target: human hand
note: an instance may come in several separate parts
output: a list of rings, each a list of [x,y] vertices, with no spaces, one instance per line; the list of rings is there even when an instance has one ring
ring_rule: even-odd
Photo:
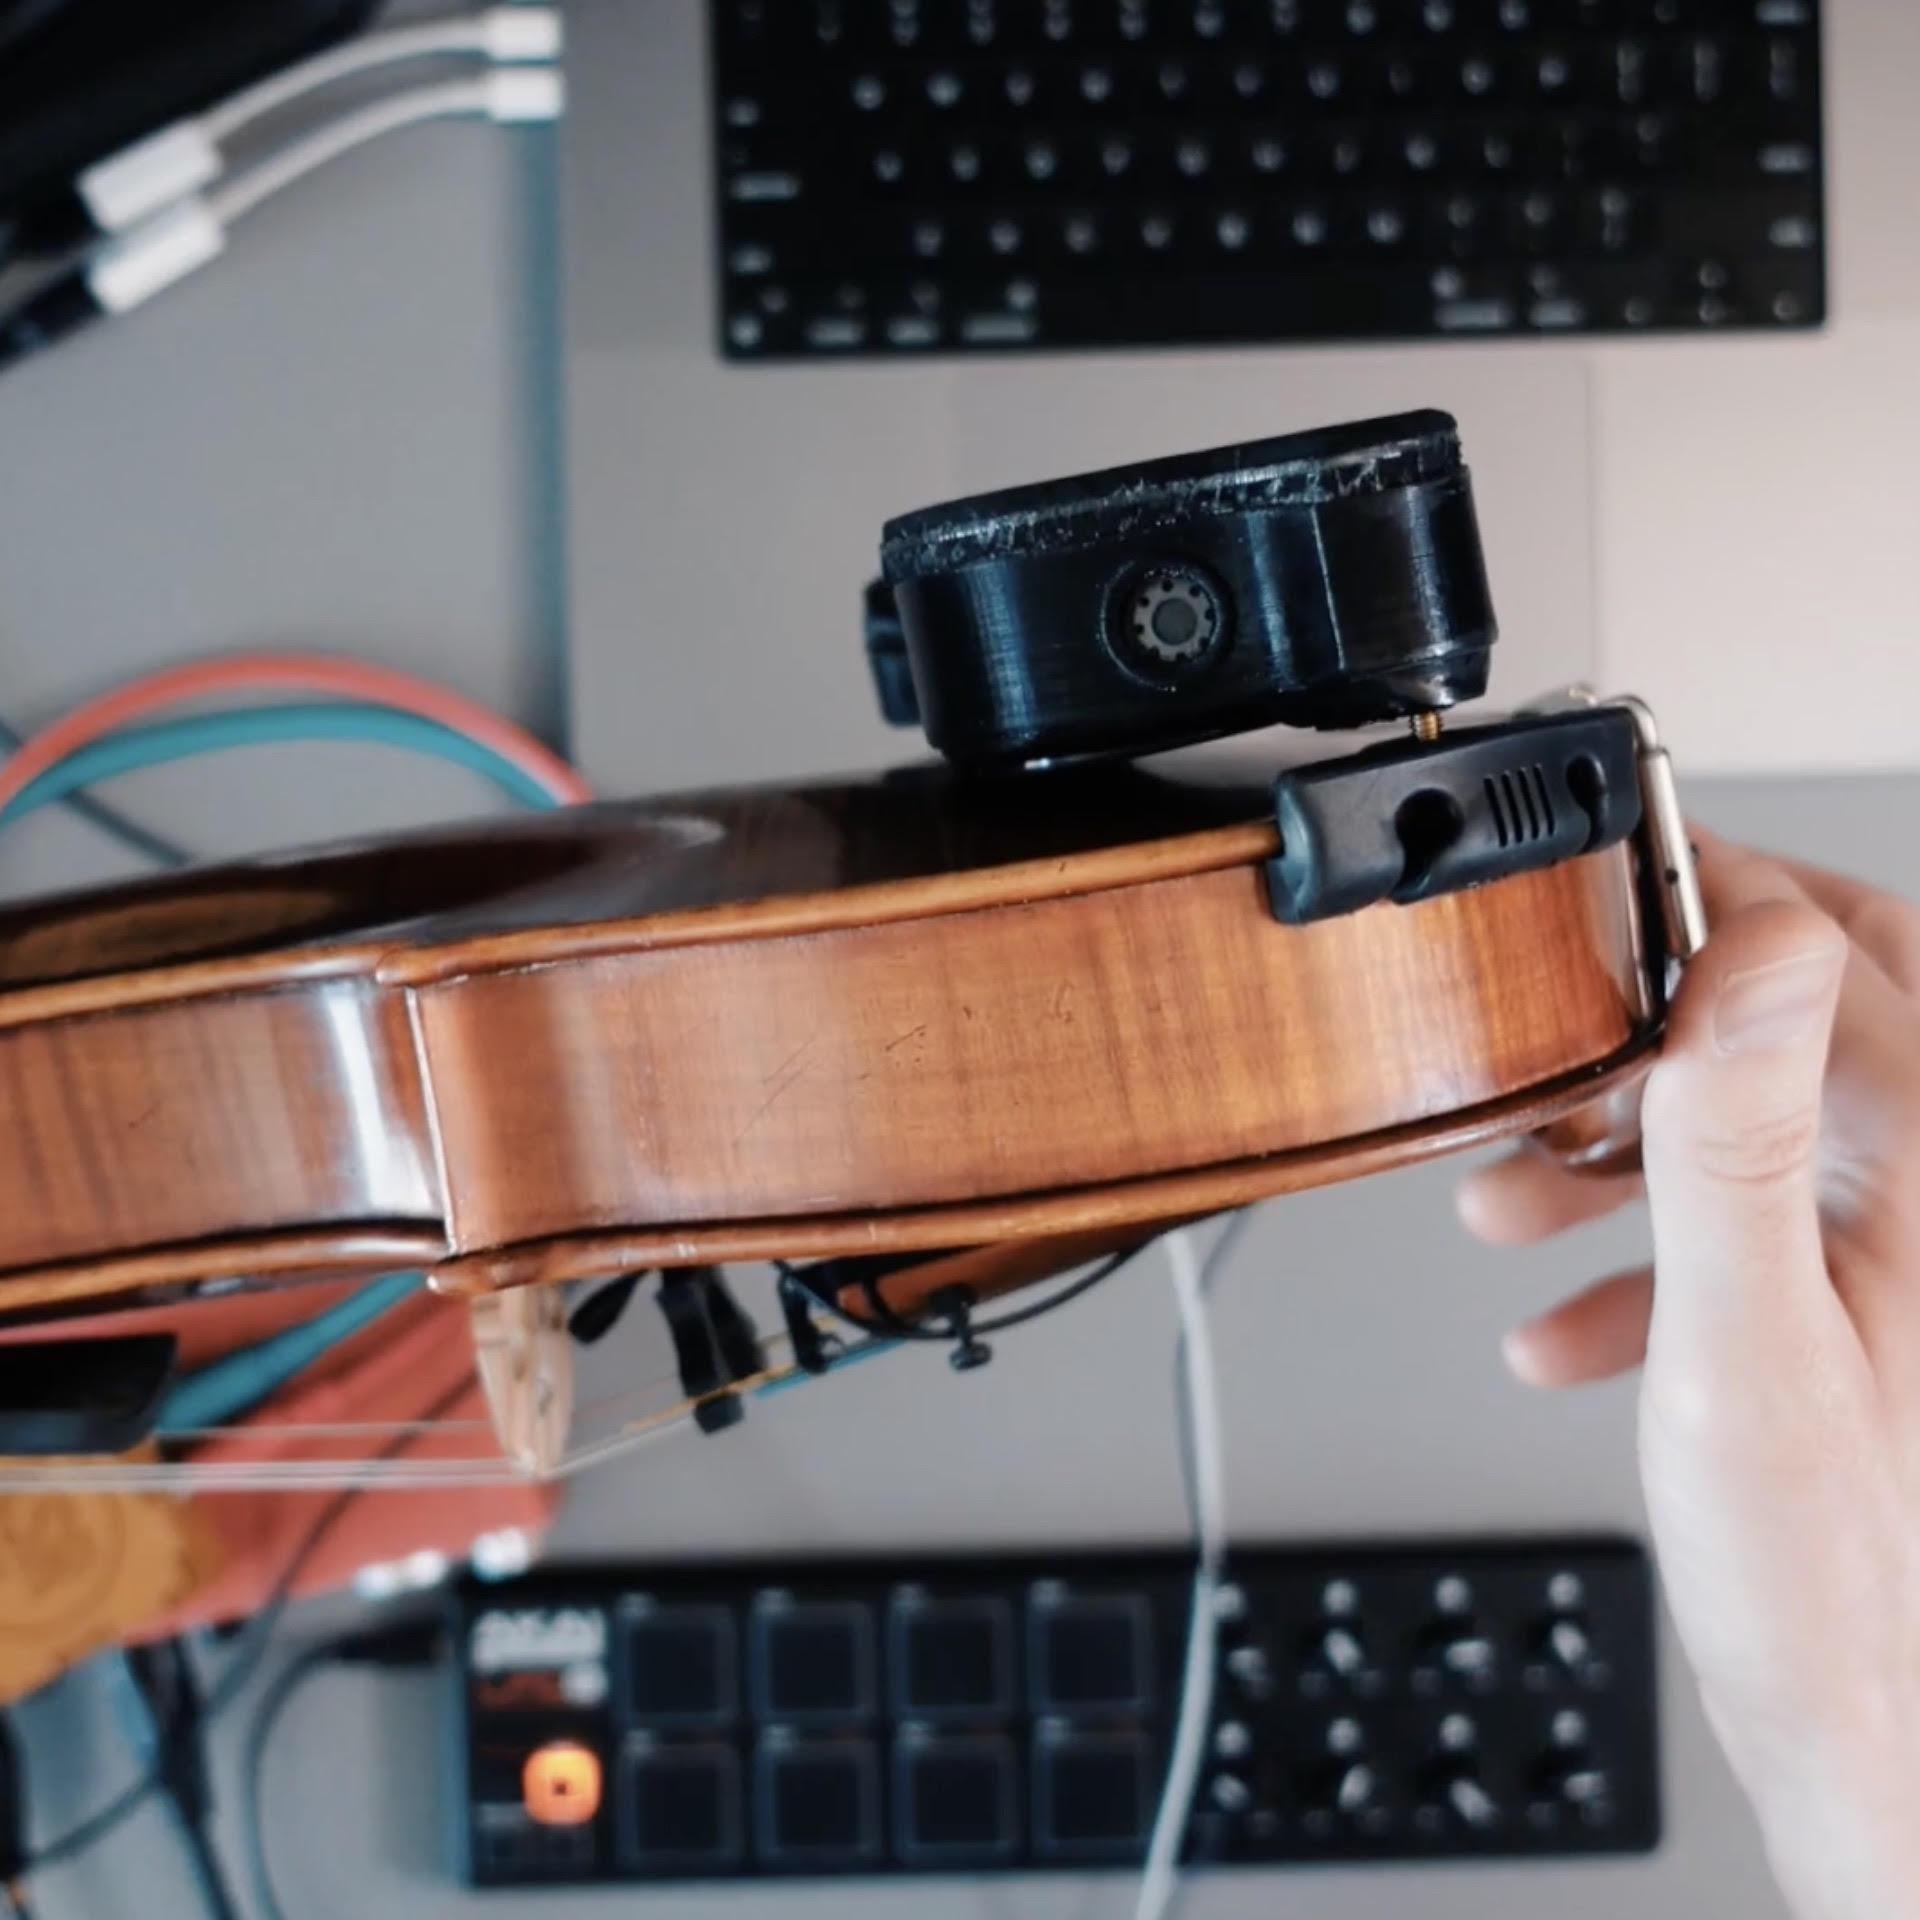
[[[1686,973],[1642,1106],[1644,1176],[1578,1177],[1530,1148],[1469,1178],[1458,1197],[1469,1228],[1502,1245],[1532,1243],[1645,1197],[1651,1210],[1654,1268],[1604,1281],[1508,1337],[1508,1360],[1524,1381],[1557,1387],[1616,1375],[1643,1361],[1638,1442],[1649,1515],[1672,1613],[1716,1733],[1757,1809],[1776,1873],[1801,1920],[1884,1920],[1920,1915],[1920,1152],[1920,910],[1863,885],[1699,836],[1712,938]]]

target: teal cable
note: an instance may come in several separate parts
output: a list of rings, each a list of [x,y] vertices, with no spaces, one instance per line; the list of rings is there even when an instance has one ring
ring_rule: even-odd
[[[523,805],[545,809],[558,803],[542,784],[486,745],[437,722],[395,710],[351,703],[293,703],[214,713],[125,730],[83,747],[36,778],[0,814],[2,825],[84,788],[130,773],[211,753],[250,746],[324,740],[380,744],[440,758],[481,773]]]
[[[344,1340],[357,1333],[419,1290],[425,1279],[420,1273],[400,1273],[372,1282],[312,1319],[199,1369],[176,1385],[163,1401],[157,1427],[163,1435],[210,1430],[256,1406]]]

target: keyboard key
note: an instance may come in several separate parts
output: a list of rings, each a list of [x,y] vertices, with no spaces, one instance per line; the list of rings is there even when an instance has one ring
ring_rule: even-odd
[[[973,344],[1013,345],[1026,343],[1035,338],[1039,330],[1038,321],[1030,314],[1004,313],[984,313],[966,316],[961,323],[962,338]]]
[[[1712,107],[1723,98],[1727,84],[1727,53],[1725,43],[1717,37],[1697,36],[1689,43],[1683,52],[1684,70],[1683,77],[1686,93],[1698,105]]]
[[[1632,190],[1611,184],[1582,194],[1576,220],[1578,245],[1585,251],[1620,256],[1636,250],[1641,242],[1639,197]]]
[[[1500,64],[1487,54],[1476,52],[1467,55],[1458,66],[1458,85],[1463,95],[1474,101],[1485,101],[1495,96],[1501,88],[1502,74]]]
[[[818,317],[807,324],[806,333],[807,342],[814,347],[842,350],[861,346],[866,338],[866,323],[858,318],[842,315]]]
[[[1562,46],[1548,46],[1530,56],[1531,75],[1535,92],[1544,100],[1556,100],[1566,96],[1573,87],[1575,75],[1573,54]]]
[[[1369,205],[1364,219],[1367,240],[1376,248],[1396,248],[1408,237],[1408,222],[1405,210],[1398,202],[1376,201]]]
[[[797,200],[803,191],[800,175],[788,172],[738,173],[728,184],[729,198],[736,202],[753,204]]]
[[[1098,221],[1090,214],[1070,215],[1062,225],[1062,241],[1069,253],[1079,256],[1086,256],[1095,252],[1101,243],[1101,229]]]
[[[1442,302],[1436,309],[1435,323],[1444,332],[1493,332],[1511,330],[1515,321],[1515,312],[1511,303],[1503,300],[1487,300]]]
[[[1559,252],[1566,245],[1568,209],[1562,196],[1550,188],[1536,187],[1510,197],[1507,218],[1507,234],[1519,251],[1534,257]]]
[[[1455,191],[1438,195],[1428,204],[1423,219],[1424,242],[1433,253],[1452,260],[1468,260],[1479,256],[1489,244],[1493,222],[1487,197],[1479,193]]]
[[[1255,137],[1248,149],[1248,161],[1255,174],[1269,176],[1281,174],[1287,167],[1289,155],[1285,142],[1277,136],[1269,134]]]
[[[1401,152],[1407,171],[1417,175],[1431,175],[1442,164],[1443,150],[1440,134],[1435,129],[1420,127],[1408,132],[1401,144]]]
[[[1777,40],[1769,44],[1767,66],[1767,86],[1770,99],[1781,104],[1795,104],[1801,102],[1806,93],[1805,64],[1799,47],[1793,41]]]
[[[1314,100],[1323,104],[1340,100],[1346,84],[1346,70],[1340,59],[1328,57],[1314,60],[1307,65],[1303,74],[1303,83],[1307,94]]]
[[[1389,55],[1380,70],[1379,96],[1396,109],[1418,108],[1432,100],[1434,89],[1431,61],[1417,51],[1409,52],[1403,49]]]
[[[1350,181],[1368,171],[1372,150],[1366,129],[1356,126],[1346,126],[1322,134],[1315,140],[1312,155],[1312,170],[1321,178]]]

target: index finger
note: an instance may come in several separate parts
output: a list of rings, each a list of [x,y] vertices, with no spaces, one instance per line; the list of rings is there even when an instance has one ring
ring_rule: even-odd
[[[1752,850],[1689,825],[1698,855],[1701,884],[1711,918],[1733,910],[1738,901],[1749,896],[1756,861],[1778,870],[1810,902],[1840,925],[1856,948],[1897,988],[1911,995],[1920,995],[1920,911],[1910,902],[1858,879],[1779,855]]]

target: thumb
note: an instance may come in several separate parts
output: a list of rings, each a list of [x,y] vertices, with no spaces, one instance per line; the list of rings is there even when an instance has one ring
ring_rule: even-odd
[[[1665,1048],[1646,1085],[1642,1116],[1646,1176],[1657,1271],[1651,1347],[1703,1385],[1751,1362],[1805,1354],[1809,1332],[1836,1309],[1823,1258],[1817,1202],[1817,1171],[1822,1085],[1848,943],[1839,928],[1804,902],[1779,898],[1742,906],[1725,919],[1689,970],[1673,1009]]]

